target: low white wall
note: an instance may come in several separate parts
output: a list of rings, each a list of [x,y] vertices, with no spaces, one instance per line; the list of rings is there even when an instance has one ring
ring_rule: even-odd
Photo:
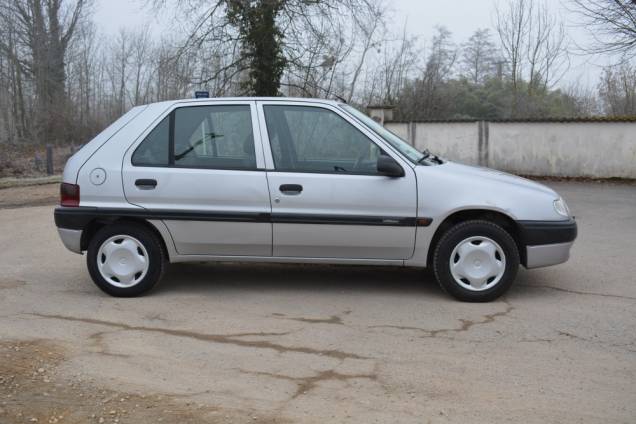
[[[426,148],[451,160],[474,165],[478,164],[518,174],[542,176],[607,178],[615,177],[636,179],[636,122],[518,122],[450,123],[408,123],[388,122],[386,127],[406,140],[420,150]]]
[[[475,141],[478,134],[478,123],[387,123],[386,127],[406,140],[419,150],[429,149],[432,152],[459,162],[474,165],[478,164],[478,146]]]
[[[488,148],[489,166],[503,170],[529,175],[608,178],[613,177],[636,178],[636,123],[609,122],[601,123],[491,123],[489,144]]]

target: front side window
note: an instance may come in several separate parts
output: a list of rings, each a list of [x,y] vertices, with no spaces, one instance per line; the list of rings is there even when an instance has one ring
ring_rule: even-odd
[[[226,106],[203,106],[183,107],[175,110],[174,137],[174,165],[179,166],[197,168],[241,169],[256,169],[256,160],[250,106],[246,105],[228,105]]]
[[[140,144],[132,155],[132,164],[136,166],[167,166],[169,163],[169,117],[167,116],[152,130]]]
[[[269,138],[276,169],[281,171],[300,172],[377,174],[377,157],[383,153],[380,148],[356,128],[336,113],[330,110],[318,107],[286,105],[265,105],[264,110]]]
[[[339,106],[348,112],[355,118],[381,137],[394,148],[404,155],[407,158],[414,163],[420,162],[425,156],[425,155],[393,133],[388,130],[368,116],[349,105],[344,104]]]

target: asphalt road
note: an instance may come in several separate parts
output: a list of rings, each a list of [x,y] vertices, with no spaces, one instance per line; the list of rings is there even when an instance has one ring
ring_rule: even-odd
[[[549,183],[564,195],[579,220],[579,236],[567,265],[531,271],[521,270],[516,283],[505,298],[489,304],[461,304],[444,295],[427,273],[411,269],[276,265],[198,264],[172,266],[164,280],[148,297],[118,300],[104,295],[91,283],[82,257],[64,250],[53,226],[51,205],[0,210],[0,423],[42,422],[77,423],[213,422],[484,423],[516,422],[531,423],[636,423],[636,185]]]

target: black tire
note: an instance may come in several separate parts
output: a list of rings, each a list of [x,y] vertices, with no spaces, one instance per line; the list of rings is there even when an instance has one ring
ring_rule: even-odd
[[[500,226],[490,221],[478,220],[470,220],[455,225],[445,232],[435,247],[433,262],[433,268],[436,278],[442,289],[460,301],[475,302],[487,302],[497,299],[507,291],[514,281],[519,267],[520,259],[517,245],[511,235]],[[487,237],[498,244],[501,248],[505,257],[505,265],[504,272],[499,281],[481,291],[474,291],[464,287],[456,281],[451,272],[451,255],[453,251],[462,241],[475,236]]]
[[[129,223],[115,223],[101,228],[93,237],[89,243],[87,254],[87,266],[93,281],[101,290],[110,295],[116,297],[133,297],[138,296],[152,289],[161,278],[165,270],[167,262],[160,240],[153,232],[142,225],[137,225]],[[142,244],[146,251],[148,256],[149,266],[145,276],[135,284],[129,287],[119,287],[113,284],[103,277],[98,268],[98,253],[101,246],[105,241],[112,237],[119,235],[125,235],[130,236],[137,240]]]

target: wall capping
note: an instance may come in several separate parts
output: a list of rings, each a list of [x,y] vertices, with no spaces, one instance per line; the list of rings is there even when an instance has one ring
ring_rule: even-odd
[[[486,120],[469,118],[463,119],[442,119],[420,120],[409,121],[405,120],[386,120],[385,123],[397,124],[414,123],[476,123],[480,122],[499,123],[636,123],[636,116],[602,117],[604,116],[593,116],[589,117],[536,118],[516,119],[494,119]]]

